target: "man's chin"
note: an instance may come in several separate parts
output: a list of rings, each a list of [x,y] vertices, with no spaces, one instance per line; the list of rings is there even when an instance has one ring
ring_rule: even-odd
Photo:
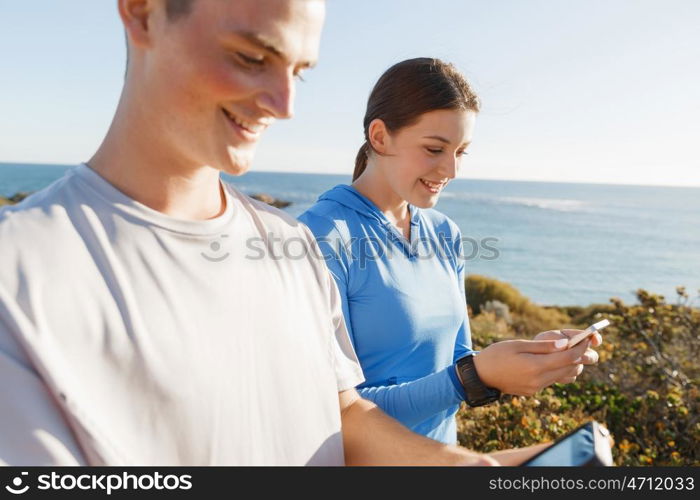
[[[249,168],[250,167],[246,166],[236,165],[235,167],[231,166],[227,166],[226,168],[222,169],[222,172],[234,176],[239,176],[243,175],[248,172]]]
[[[239,152],[231,153],[223,166],[222,171],[230,175],[237,176],[243,175],[251,168],[253,157],[254,156],[252,151],[248,151],[244,152]]]

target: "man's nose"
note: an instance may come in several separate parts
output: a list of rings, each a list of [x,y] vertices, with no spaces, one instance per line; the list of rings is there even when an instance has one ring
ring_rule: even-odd
[[[283,75],[280,73],[271,77],[269,82],[265,89],[259,95],[257,101],[258,106],[274,117],[280,119],[290,119],[293,115],[293,105],[295,90],[294,74],[286,73]]]

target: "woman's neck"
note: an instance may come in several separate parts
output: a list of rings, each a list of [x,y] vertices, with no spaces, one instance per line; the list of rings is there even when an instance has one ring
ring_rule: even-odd
[[[363,172],[351,185],[364,196],[374,203],[377,207],[389,220],[400,228],[403,228],[410,224],[410,212],[408,206],[408,202],[397,194],[391,187],[384,176],[375,165],[369,164]]]

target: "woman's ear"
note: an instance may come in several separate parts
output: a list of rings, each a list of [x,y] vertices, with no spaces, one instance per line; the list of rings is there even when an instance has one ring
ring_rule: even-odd
[[[129,45],[135,47],[146,47],[150,45],[151,41],[151,27],[153,11],[155,7],[153,0],[118,0],[118,11],[124,26]]]
[[[390,139],[388,130],[383,120],[377,118],[371,121],[368,130],[368,138],[373,150],[380,154],[385,154],[387,147],[387,141]]]

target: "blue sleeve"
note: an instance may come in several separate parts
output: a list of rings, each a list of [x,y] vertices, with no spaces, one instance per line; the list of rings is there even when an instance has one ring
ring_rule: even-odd
[[[411,426],[419,423],[450,407],[460,404],[464,399],[463,389],[457,377],[454,365],[450,365],[442,370],[419,379],[394,385],[362,387],[357,389],[362,397],[373,402],[389,415],[400,420],[404,425]],[[349,285],[352,268],[352,258],[333,222],[317,215],[307,212],[298,218],[307,225],[316,238],[327,265],[337,284],[342,300],[343,312],[350,337],[355,345],[355,341],[350,312],[351,294]],[[465,333],[459,333],[457,343],[460,335],[464,337]],[[468,319],[466,336],[468,340]]]
[[[355,342],[349,310],[348,290],[349,268],[348,254],[341,236],[333,223],[325,218],[306,212],[297,218],[310,229],[314,236],[327,266],[337,285],[342,301],[342,310],[347,329],[354,346]]]
[[[389,415],[400,420],[403,424],[409,427],[418,424],[440,412],[460,404],[464,399],[464,393],[461,385],[457,377],[454,364],[441,370],[419,379],[394,385],[384,386],[365,387],[357,390],[362,397],[372,401]]]

